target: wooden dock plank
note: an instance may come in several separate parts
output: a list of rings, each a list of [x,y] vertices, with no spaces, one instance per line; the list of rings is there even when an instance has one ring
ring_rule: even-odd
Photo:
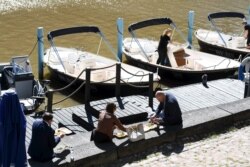
[[[210,85],[216,88],[222,92],[226,92],[232,96],[236,97],[240,99],[242,99],[244,95],[244,82],[237,80],[230,80],[222,81],[224,80],[219,80],[216,82],[211,82]]]
[[[209,81],[208,84],[209,88],[205,88],[202,84],[195,84],[178,87],[165,90],[169,92],[173,93],[176,97],[179,103],[182,112],[203,108],[235,101],[243,98],[244,90],[244,83],[238,80],[228,79],[221,79],[223,80]],[[114,102],[117,106],[117,111],[116,113],[117,117],[124,121],[126,120],[135,119],[138,123],[143,116],[139,114],[147,113],[153,111],[148,107],[149,102],[147,96],[135,95],[130,96],[121,97],[122,104],[124,105],[124,109],[119,108],[118,102],[116,97],[112,97],[110,98],[93,101],[90,102],[90,104],[95,110],[99,111],[105,110],[107,102]],[[80,134],[89,131],[85,129],[77,123],[73,121],[72,116],[73,113],[80,117],[84,121],[89,125],[87,114],[85,110],[85,105],[80,105],[61,109],[53,112],[54,118],[52,128],[57,128],[59,121],[74,132]],[[26,137],[26,142],[27,148],[30,141],[32,131],[32,124],[36,118],[28,115],[26,117],[27,122]],[[98,122],[98,118],[92,116],[93,126],[96,127]],[[153,102],[153,108],[156,109],[159,103],[154,97]]]

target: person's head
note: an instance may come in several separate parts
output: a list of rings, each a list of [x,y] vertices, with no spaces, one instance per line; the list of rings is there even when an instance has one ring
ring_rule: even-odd
[[[155,94],[156,99],[160,102],[164,102],[165,98],[165,93],[162,91],[157,91]]]
[[[171,36],[172,32],[172,29],[168,28],[164,30],[163,35]]]
[[[50,125],[52,124],[53,116],[51,113],[45,112],[42,117],[42,119]]]
[[[116,105],[113,103],[108,103],[106,107],[106,111],[109,113],[113,114],[116,110]]]

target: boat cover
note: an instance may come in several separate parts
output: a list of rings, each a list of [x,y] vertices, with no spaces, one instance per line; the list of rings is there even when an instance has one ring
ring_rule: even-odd
[[[130,32],[134,30],[146,27],[155,25],[168,24],[168,25],[173,24],[173,21],[169,18],[155,18],[153,19],[145,20],[143,21],[131,24],[128,28],[129,33]]]
[[[246,16],[242,13],[238,12],[218,12],[216,13],[212,13],[208,15],[208,19],[209,21],[213,19],[221,18],[232,17],[244,19],[245,17]]]
[[[52,40],[54,37],[66,35],[79,33],[88,32],[99,33],[100,31],[98,27],[94,26],[83,26],[79,27],[73,27],[61,29],[59,29],[49,32],[47,36],[48,40]]]
[[[20,104],[17,94],[14,92],[8,92],[3,95],[1,100],[0,103],[0,166],[3,167],[8,167],[12,166],[19,167],[27,166],[27,162],[25,142],[26,124],[26,119],[23,111]]]

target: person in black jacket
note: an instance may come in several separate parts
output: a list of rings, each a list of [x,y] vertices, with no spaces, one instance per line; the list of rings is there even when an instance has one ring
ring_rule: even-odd
[[[42,117],[43,119],[36,119],[32,126],[32,135],[30,144],[28,149],[28,153],[33,160],[41,162],[45,162],[53,159],[54,155],[54,153],[53,149],[60,141],[64,134],[60,134],[59,136],[54,136],[55,132],[51,127],[51,124],[53,119],[53,115],[49,113],[45,112]]]
[[[166,125],[181,125],[182,123],[182,114],[177,100],[174,96],[173,94],[167,92],[161,91],[157,91],[155,95],[156,98],[160,103],[153,116],[151,116],[150,120],[152,123]]]
[[[250,49],[250,23],[248,23],[245,19],[243,22],[245,32],[244,30],[244,36],[247,40],[246,44],[247,46],[246,45],[247,49]]]
[[[170,29],[166,29],[161,36],[160,39],[157,50],[159,56],[156,63],[159,64],[169,66],[171,66],[169,61],[167,52],[168,50],[167,51],[167,46],[171,39],[172,30]]]

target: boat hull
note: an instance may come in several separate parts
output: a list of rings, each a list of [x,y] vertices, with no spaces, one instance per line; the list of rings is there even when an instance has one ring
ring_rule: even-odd
[[[147,92],[148,90],[148,82],[146,82],[130,83],[129,85],[122,82],[120,82],[121,86],[120,90],[122,95],[131,95],[135,93],[139,93],[144,94],[146,90]],[[90,86],[91,92],[92,93],[98,93],[96,94],[103,93],[107,94],[114,95],[116,87],[116,83],[99,83],[91,82]],[[59,71],[52,68],[48,66],[49,71],[51,76],[50,75],[51,80],[56,80],[63,81],[63,83],[68,84],[75,80],[75,77],[73,77],[69,75],[65,75],[65,73]],[[83,83],[86,81],[82,79],[78,79],[72,86],[72,88],[76,89],[77,88]],[[85,87],[85,83],[82,88],[83,90]],[[138,88],[141,86],[142,86],[142,88]]]
[[[238,59],[240,55],[241,55],[243,59],[246,55],[250,53],[250,52],[248,52],[240,51],[228,48],[227,48],[220,46],[211,44],[199,39],[198,37],[197,39],[198,43],[200,47],[200,49],[201,51],[209,53],[218,55],[224,57],[234,59]]]
[[[207,74],[208,76],[208,80],[213,80],[228,77],[234,77],[234,75],[237,70],[237,68],[220,69],[216,70],[196,71],[188,70],[184,70],[173,68],[161,66],[158,65],[145,62],[138,59],[135,59],[130,56],[126,54],[125,55],[128,62],[129,63],[140,68],[148,70],[148,71],[157,72],[157,68],[158,70],[158,75],[162,78],[160,79],[166,80],[170,78],[173,79],[179,80],[186,81],[190,83],[201,82],[201,79],[202,75]]]

